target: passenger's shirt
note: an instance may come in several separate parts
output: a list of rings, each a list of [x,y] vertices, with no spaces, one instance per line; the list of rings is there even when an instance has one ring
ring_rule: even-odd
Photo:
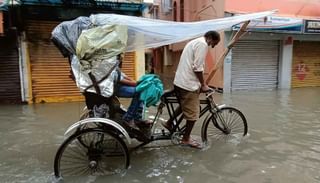
[[[126,77],[128,76],[124,73],[118,68],[114,70],[111,74],[114,79],[115,82],[118,82],[122,80]],[[120,73],[120,78],[119,76]]]
[[[200,37],[200,38],[195,39],[187,43],[182,53],[176,72],[174,80],[174,85],[175,85],[183,89],[190,91],[194,91],[198,90],[201,86],[201,84],[198,79],[195,73],[196,72],[204,72],[205,60],[208,50],[208,46],[206,42],[204,37]]]

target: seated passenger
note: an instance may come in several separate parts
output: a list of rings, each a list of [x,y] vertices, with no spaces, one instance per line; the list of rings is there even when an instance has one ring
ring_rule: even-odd
[[[114,95],[125,98],[132,98],[131,103],[127,110],[127,111],[123,116],[123,118],[130,126],[135,124],[140,125],[144,125],[144,124],[148,125],[152,123],[147,120],[143,120],[142,117],[143,109],[144,105],[143,101],[140,100],[140,93],[136,91],[136,88],[137,82],[130,78],[122,72],[120,68],[122,67],[123,54],[120,54],[116,57],[119,61],[119,66],[113,76],[116,82],[115,87]]]

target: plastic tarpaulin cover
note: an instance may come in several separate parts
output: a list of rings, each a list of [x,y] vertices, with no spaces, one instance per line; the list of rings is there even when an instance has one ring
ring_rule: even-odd
[[[127,40],[127,26],[123,25],[108,24],[101,26],[94,26],[87,17],[80,17],[72,21],[67,21],[60,24],[52,31],[52,39],[64,56],[70,57],[71,61],[71,67],[78,87],[83,93],[84,91],[97,93],[96,88],[93,86],[87,89],[86,87],[93,85],[93,82],[90,77],[89,73],[94,77],[96,81],[101,81],[98,85],[101,95],[105,97],[109,97],[113,94],[114,86],[114,75],[116,71],[112,70],[117,66],[118,62],[115,56],[125,51]],[[106,75],[107,77],[102,80]]]
[[[267,16],[276,12],[274,11],[267,11],[263,12],[247,14],[236,16],[203,21],[191,22],[180,22],[166,21],[162,20],[128,16],[123,15],[111,14],[101,14],[91,15],[90,18],[91,22],[95,25],[115,24],[126,25],[128,26],[128,41],[126,51],[134,51],[139,49],[152,48],[179,42],[191,39],[202,36],[206,32],[210,30],[214,30],[219,31],[229,29],[234,25],[238,24],[242,22]]]
[[[117,64],[116,55],[124,51],[134,51],[147,48],[152,48],[179,42],[202,36],[206,31],[213,30],[219,31],[229,29],[233,26],[242,22],[267,16],[276,12],[274,11],[266,11],[264,12],[254,13],[217,19],[194,22],[176,22],[113,14],[98,14],[87,17],[80,17],[72,21],[67,21],[60,24],[52,31],[52,39],[64,56],[70,57],[72,61],[71,65],[78,86],[82,91],[93,83],[88,76],[89,71],[95,76],[97,80],[104,77]],[[102,96],[108,97],[113,94],[113,70],[109,77],[99,84]],[[96,92],[93,87],[87,91]]]
[[[127,42],[127,26],[123,25],[109,25],[107,24],[102,26],[98,26],[87,30],[83,30],[77,42],[76,51],[77,56],[80,60],[83,67],[91,68],[90,63],[91,65],[93,60],[98,60],[96,61],[107,59],[115,56],[125,51],[126,46]]]

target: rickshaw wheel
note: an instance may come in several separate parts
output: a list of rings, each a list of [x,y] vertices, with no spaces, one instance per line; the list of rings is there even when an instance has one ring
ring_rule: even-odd
[[[216,140],[233,141],[241,139],[243,136],[247,135],[248,129],[247,121],[245,117],[242,112],[237,109],[233,107],[224,107],[220,109],[220,110],[213,114],[209,114],[205,120],[204,121],[202,128],[202,141],[207,144],[209,140]]]
[[[56,154],[54,162],[54,173],[56,177],[80,176],[99,175],[111,175],[119,173],[124,173],[129,166],[130,161],[128,149],[124,141],[120,137],[113,133],[99,129],[85,129],[77,133],[76,133],[66,139],[59,148]],[[81,142],[78,140],[81,139]]]

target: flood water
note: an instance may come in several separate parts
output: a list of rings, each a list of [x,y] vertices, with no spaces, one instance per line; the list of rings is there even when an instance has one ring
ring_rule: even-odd
[[[119,175],[104,177],[91,177],[72,180],[68,182],[132,182],[137,183],[144,182],[191,183],[195,182],[212,183],[312,183],[320,182],[320,88],[304,88],[300,89],[269,91],[243,91],[230,94],[217,94],[215,97],[219,103],[225,103],[238,108],[245,114],[249,127],[249,136],[236,143],[213,142],[210,147],[204,150],[197,150],[185,147],[171,145],[171,141],[156,142],[136,151],[131,154],[131,166],[124,176]],[[83,103],[55,103],[51,104],[21,105],[0,105],[0,182],[20,182],[33,183],[56,182],[52,177],[54,155],[65,137],[63,135],[68,126],[77,121],[83,107]],[[197,137],[200,133],[200,122],[192,133]],[[149,108],[149,115],[153,115],[155,108]]]

